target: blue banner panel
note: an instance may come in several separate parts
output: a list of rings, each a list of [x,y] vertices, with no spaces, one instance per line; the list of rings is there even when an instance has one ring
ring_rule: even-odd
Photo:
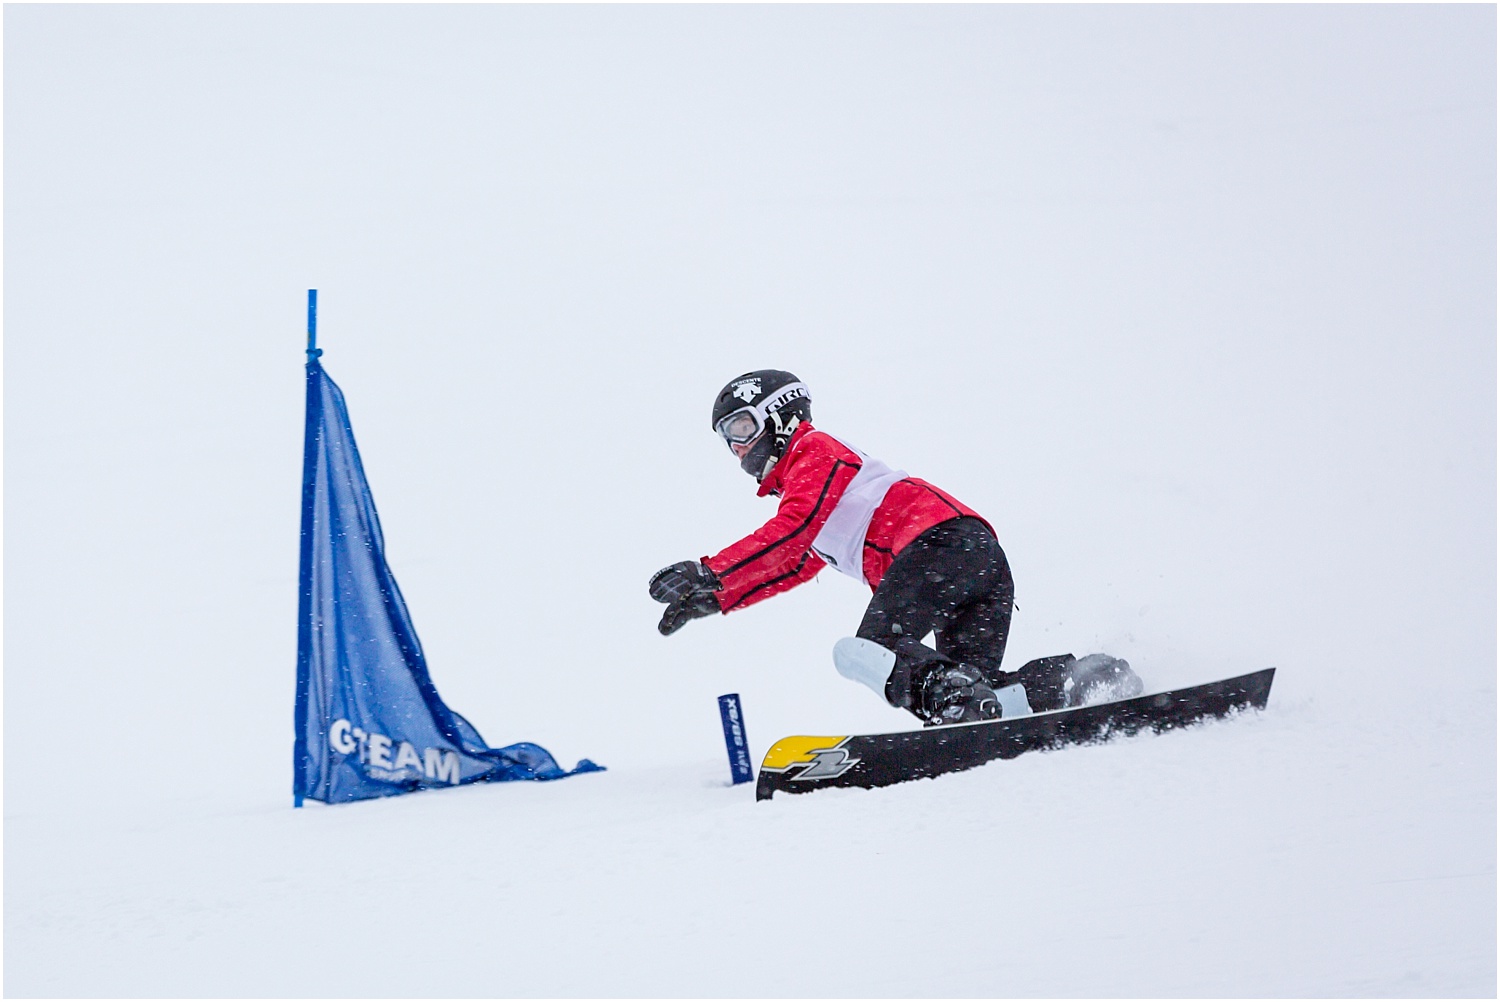
[[[753,781],[754,777],[744,724],[744,719],[739,695],[735,693],[718,696],[719,707],[732,776],[732,785]]]
[[[491,749],[472,725],[445,705],[434,686],[409,613],[384,556],[382,531],[358,452],[342,393],[322,368],[312,348],[308,363],[301,550],[294,795],[297,805],[305,798],[335,803],[395,795],[422,789],[488,781],[548,780],[603,768],[585,759],[565,772],[545,749],[527,742]]]

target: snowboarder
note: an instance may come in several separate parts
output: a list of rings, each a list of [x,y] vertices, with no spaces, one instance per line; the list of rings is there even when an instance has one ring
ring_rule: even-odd
[[[1038,659],[1012,674],[1001,669],[1013,606],[1014,587],[1008,563],[991,525],[973,510],[935,486],[895,469],[812,425],[810,391],[795,375],[781,370],[757,370],[734,379],[717,395],[710,422],[746,471],[759,482],[758,496],[778,496],[778,513],[760,529],[712,556],[673,564],[657,572],[648,583],[652,598],[668,605],[657,629],[668,636],[694,618],[741,609],[810,580],[826,565],[871,587],[874,594],[855,636],[835,644],[834,663],[843,676],[867,684],[894,707],[907,709],[928,724],[970,722],[1079,704],[1107,684],[1119,695],[1135,695],[1141,686],[1125,662],[1101,654],[1078,660],[1069,655]],[[921,643],[931,632],[937,648]]]

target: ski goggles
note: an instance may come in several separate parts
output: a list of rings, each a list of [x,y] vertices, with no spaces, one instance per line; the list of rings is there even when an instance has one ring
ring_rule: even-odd
[[[746,408],[733,412],[720,420],[716,429],[727,445],[746,444],[758,437],[764,426],[763,421],[753,408]]]
[[[811,396],[804,383],[798,382],[785,386],[757,405],[740,408],[723,417],[715,426],[716,431],[729,447],[748,444],[760,436],[765,429],[766,420],[769,415],[796,400]]]

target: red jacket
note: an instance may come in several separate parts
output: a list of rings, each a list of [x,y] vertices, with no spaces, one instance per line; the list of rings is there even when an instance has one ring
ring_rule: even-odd
[[[776,515],[760,529],[712,556],[702,561],[717,574],[725,587],[716,595],[724,612],[754,604],[814,577],[827,564],[811,547],[863,465],[858,453],[804,421],[793,435],[781,459],[761,483],[757,496],[776,495],[782,498]],[[919,479],[907,477],[892,484],[871,517],[863,545],[863,577],[874,590],[893,560],[914,539],[931,526],[961,516],[979,517],[977,513],[939,489]]]

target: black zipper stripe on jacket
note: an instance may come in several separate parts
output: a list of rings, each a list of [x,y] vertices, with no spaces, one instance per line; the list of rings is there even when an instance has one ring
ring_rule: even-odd
[[[812,553],[810,549],[792,570],[760,584],[741,595],[735,602],[725,609],[726,612],[738,607],[750,597],[760,591],[773,586],[789,578],[795,578],[803,569]]]
[[[875,549],[879,552],[886,554],[894,555],[893,549],[884,548],[867,540],[864,545],[867,547]]]
[[[813,520],[821,509],[839,469],[845,466],[853,466],[857,473],[861,466],[841,460],[836,460],[820,493],[818,500],[810,513],[798,527],[786,536],[770,544],[719,573],[721,581],[747,565],[763,557],[773,550],[799,535]]]

